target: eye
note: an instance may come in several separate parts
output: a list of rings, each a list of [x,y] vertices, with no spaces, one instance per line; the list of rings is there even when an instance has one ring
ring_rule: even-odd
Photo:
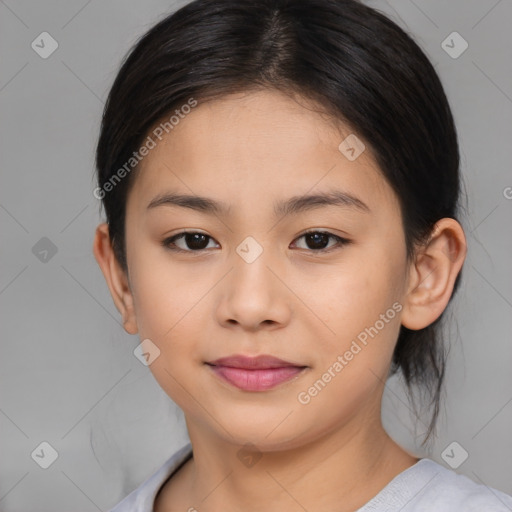
[[[351,241],[351,240],[335,235],[329,232],[323,231],[318,231],[312,230],[305,233],[296,239],[297,240],[304,238],[305,242],[311,246],[305,248],[317,252],[329,252],[338,246],[348,245]],[[326,243],[328,244],[329,239],[333,239],[337,242],[332,246],[326,246],[329,248],[324,247]]]
[[[185,231],[172,236],[163,241],[162,245],[169,250],[179,252],[200,252],[207,248],[208,244],[208,240],[214,240],[210,236],[200,232],[189,232]],[[328,232],[322,231],[315,231],[313,230],[305,233],[296,239],[297,240],[304,238],[307,244],[313,246],[305,248],[316,252],[328,252],[337,246],[348,245],[351,241]],[[328,244],[329,239],[334,239],[337,243],[330,247],[323,247],[326,243]],[[183,241],[185,248],[177,246],[177,241]]]
[[[163,240],[162,245],[170,250],[180,252],[199,252],[207,248],[208,243],[208,239],[214,240],[209,236],[200,232],[182,232]],[[183,240],[188,249],[177,246],[175,242]]]

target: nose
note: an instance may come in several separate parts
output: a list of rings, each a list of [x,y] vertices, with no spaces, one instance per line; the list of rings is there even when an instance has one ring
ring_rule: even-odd
[[[265,328],[271,330],[284,327],[290,320],[292,312],[292,305],[291,292],[285,283],[286,277],[281,267],[267,257],[265,250],[254,261],[248,262],[237,254],[234,255],[232,269],[223,281],[217,311],[217,319],[224,327],[237,326],[241,329],[249,331],[254,331]]]

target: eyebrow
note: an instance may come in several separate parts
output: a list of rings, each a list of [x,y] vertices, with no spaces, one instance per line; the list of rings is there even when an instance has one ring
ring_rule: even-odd
[[[300,213],[306,211],[328,206],[335,206],[345,208],[352,208],[360,211],[364,213],[369,213],[370,209],[362,200],[348,193],[337,190],[333,190],[328,192],[299,196],[294,196],[286,200],[277,201],[274,205],[274,212],[276,216],[287,216]],[[162,206],[176,206],[190,209],[209,214],[228,215],[230,207],[225,203],[210,198],[199,196],[174,193],[165,193],[157,196],[151,200],[147,207],[147,210]]]

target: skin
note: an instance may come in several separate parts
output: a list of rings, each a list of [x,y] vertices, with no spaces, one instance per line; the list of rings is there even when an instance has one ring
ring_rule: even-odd
[[[149,367],[162,389],[183,409],[194,454],[164,485],[155,504],[155,512],[178,510],[222,511],[351,511],[365,504],[392,479],[419,460],[392,440],[381,424],[381,399],[400,325],[419,330],[431,324],[445,310],[466,254],[465,234],[455,219],[440,219],[427,246],[420,248],[413,262],[407,262],[398,199],[381,174],[368,147],[355,161],[349,161],[337,146],[351,131],[314,110],[305,100],[298,101],[280,93],[267,90],[227,96],[222,99],[198,104],[144,159],[127,201],[126,228],[128,275],[124,273],[114,257],[106,223],[97,226],[93,250],[128,333],[151,339],[161,352]],[[217,378],[204,363],[232,354],[268,354],[309,367],[301,375],[270,390],[255,392],[242,391]],[[343,190],[359,198],[371,209],[367,213],[347,207],[325,206],[286,217],[274,217],[274,201],[333,189]],[[298,394],[308,390],[350,346],[360,332],[373,325],[396,301],[403,307],[308,404],[299,403]],[[148,203],[164,190],[204,196],[229,204],[227,215],[216,215],[168,205],[147,210]],[[174,242],[187,253],[172,252],[160,244],[165,238],[184,230],[207,233],[201,254],[183,239]],[[301,235],[312,228],[350,239],[352,244],[338,246],[334,238],[316,246]],[[247,263],[235,250],[250,235],[264,250],[254,262]],[[247,442],[261,458],[249,468],[236,455]],[[332,251],[323,253],[314,247],[327,247]]]

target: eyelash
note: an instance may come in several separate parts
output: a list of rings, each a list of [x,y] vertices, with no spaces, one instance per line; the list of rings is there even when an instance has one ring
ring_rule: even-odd
[[[192,231],[183,231],[165,239],[162,242],[162,246],[169,250],[174,252],[191,253],[202,253],[207,249],[193,250],[186,250],[176,247],[174,241],[188,234],[198,234],[203,235],[212,241],[214,239],[202,232]],[[314,253],[327,253],[352,243],[352,241],[326,231],[314,230],[303,232],[296,240],[313,233],[326,235],[336,240],[337,244],[329,248],[323,249],[301,249],[311,251]]]

